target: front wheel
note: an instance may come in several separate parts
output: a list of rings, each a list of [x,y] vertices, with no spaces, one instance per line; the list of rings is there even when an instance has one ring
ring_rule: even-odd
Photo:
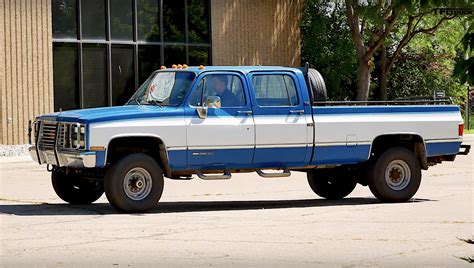
[[[106,196],[109,201],[114,208],[120,211],[127,212],[144,212],[154,207],[161,197],[164,185],[164,181],[162,171],[160,167],[153,158],[145,154],[137,153],[125,157],[113,164],[106,174],[104,183]]]
[[[376,161],[368,172],[367,182],[372,193],[380,200],[384,202],[402,202],[408,200],[415,195],[421,183],[421,167],[416,157],[412,151],[402,147],[395,147],[384,152]]]
[[[71,204],[88,204],[92,203],[100,198],[104,192],[103,182],[96,180],[91,180],[84,178],[79,177],[78,175],[72,174],[67,174],[61,171],[53,170],[51,175],[52,185],[57,195],[63,200]]]
[[[350,173],[345,170],[342,170],[338,168],[333,169],[327,169],[315,170],[307,172],[308,182],[310,186],[314,193],[321,197],[332,200],[342,199],[351,193],[355,188],[358,182],[352,177]]]

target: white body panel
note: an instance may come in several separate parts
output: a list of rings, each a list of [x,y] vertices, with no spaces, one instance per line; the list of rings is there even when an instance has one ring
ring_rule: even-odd
[[[229,116],[212,116],[201,120],[199,117],[187,118],[185,120],[187,128],[187,145],[190,150],[197,149],[213,149],[254,148],[255,128],[253,118],[252,116],[239,117]]]
[[[168,150],[181,150],[186,149],[187,145],[186,138],[186,130],[184,117],[176,117],[154,118],[112,121],[108,122],[100,122],[91,124],[89,136],[90,138],[90,146],[102,146],[107,147],[110,141],[115,138],[130,136],[147,136],[160,138],[165,144]]]
[[[404,113],[382,114],[372,114],[362,113],[329,115],[323,114],[318,114],[314,115],[315,125],[315,135],[316,145],[341,144],[352,143],[352,145],[371,144],[376,137],[386,134],[415,134],[421,136],[426,143],[433,142],[440,140],[461,140],[458,134],[458,126],[463,123],[459,112],[440,112],[438,113]]]

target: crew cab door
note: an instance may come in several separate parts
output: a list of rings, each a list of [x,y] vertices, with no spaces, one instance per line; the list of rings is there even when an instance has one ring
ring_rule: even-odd
[[[254,72],[249,77],[252,88],[252,92],[254,117],[256,128],[256,146],[253,163],[258,166],[267,167],[291,167],[303,165],[309,161],[310,153],[312,146],[313,128],[310,109],[305,104],[304,100],[309,98],[306,92],[302,91],[296,75],[290,72]]]
[[[206,169],[221,170],[227,168],[233,168],[246,167],[252,164],[255,142],[255,129],[248,89],[243,76],[241,74],[232,72],[210,72],[200,77],[196,87],[191,94],[185,111],[186,115],[187,135],[186,133],[188,146],[187,155],[187,166],[191,169]],[[213,88],[215,83],[220,83],[224,80],[226,89],[234,96],[233,101],[225,100],[229,96],[229,92],[223,95],[221,101],[221,108],[208,108],[206,118],[200,118],[197,110],[203,106],[203,101],[209,96],[214,96],[218,95]]]

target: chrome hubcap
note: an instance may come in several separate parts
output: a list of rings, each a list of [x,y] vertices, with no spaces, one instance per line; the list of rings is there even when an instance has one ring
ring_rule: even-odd
[[[133,200],[138,201],[145,199],[150,193],[152,188],[152,181],[150,173],[146,169],[139,167],[135,167],[130,170],[125,176],[123,183],[123,187],[124,191],[129,198]]]
[[[396,190],[402,190],[406,188],[410,181],[411,177],[411,171],[409,165],[405,161],[401,160],[394,160],[388,164],[385,173],[385,178],[388,185],[391,189]]]

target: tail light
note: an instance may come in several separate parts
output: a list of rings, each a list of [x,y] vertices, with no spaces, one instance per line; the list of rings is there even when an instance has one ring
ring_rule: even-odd
[[[463,136],[464,128],[464,124],[459,124],[458,131],[458,136]]]

